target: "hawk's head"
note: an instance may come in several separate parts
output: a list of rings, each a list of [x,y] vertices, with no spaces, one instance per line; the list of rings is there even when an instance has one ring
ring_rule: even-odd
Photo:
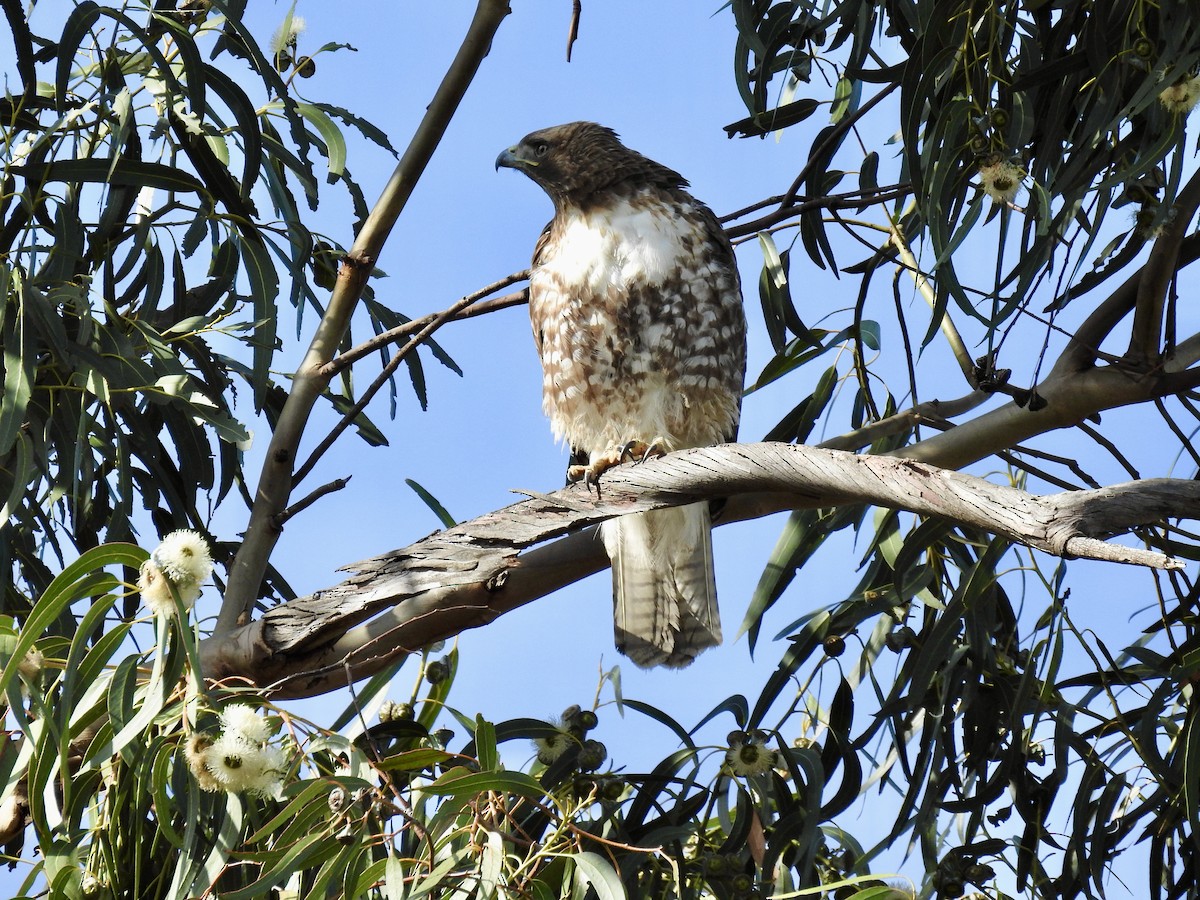
[[[677,173],[625,147],[612,129],[590,122],[576,122],[543,129],[530,134],[498,156],[495,167],[510,167],[522,171],[543,188],[556,203],[565,202],[582,203],[603,190],[624,182],[652,183],[665,188],[685,187],[688,183]]]

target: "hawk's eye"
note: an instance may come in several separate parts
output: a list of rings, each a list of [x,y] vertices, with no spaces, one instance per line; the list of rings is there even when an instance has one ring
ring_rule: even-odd
[[[538,157],[544,157],[547,153],[549,149],[549,144],[545,141],[538,141],[533,145],[534,154]]]

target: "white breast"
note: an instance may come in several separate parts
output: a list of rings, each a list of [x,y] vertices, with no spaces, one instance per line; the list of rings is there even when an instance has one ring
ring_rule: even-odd
[[[611,209],[570,213],[563,223],[555,255],[542,260],[541,276],[555,277],[565,284],[586,285],[599,294],[614,286],[623,289],[630,283],[640,281],[661,282],[678,267],[683,248],[678,238],[679,220],[664,214],[661,209],[652,209],[623,199]]]

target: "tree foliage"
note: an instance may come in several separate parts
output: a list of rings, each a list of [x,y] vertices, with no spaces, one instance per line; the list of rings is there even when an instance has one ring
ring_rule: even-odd
[[[288,11],[269,43],[245,26],[246,0],[64,4],[54,33],[37,34],[19,3],[2,2],[15,53],[0,114],[0,345],[4,346],[0,436],[1,658],[9,728],[0,747],[0,833],[8,859],[34,863],[22,891],[72,897],[305,896],[794,896],[822,890],[859,899],[1014,890],[1040,897],[1102,896],[1121,855],[1137,855],[1151,896],[1195,897],[1200,795],[1195,582],[1182,567],[1157,575],[1129,645],[1108,647],[1069,600],[1069,566],[974,518],[917,517],[826,484],[806,497],[728,498],[728,519],[793,508],[745,616],[752,647],[798,574],[839,530],[860,535],[859,581],[841,597],[808,598],[767,684],[720,698],[697,724],[621,695],[619,669],[606,673],[598,693],[664,731],[663,760],[645,774],[620,770],[621,749],[595,740],[596,710],[566,709],[560,721],[502,720],[452,710],[457,653],[430,647],[405,702],[382,702],[405,660],[402,639],[385,649],[363,619],[389,604],[394,629],[435,620],[447,635],[468,626],[462,592],[505,598],[507,568],[468,585],[408,580],[408,596],[357,608],[350,594],[430,559],[418,551],[368,563],[335,604],[294,597],[273,547],[280,525],[333,485],[298,496],[314,460],[351,426],[369,443],[387,443],[366,409],[402,366],[423,406],[423,357],[458,370],[432,336],[441,326],[523,301],[520,271],[441,312],[410,319],[374,299],[374,260],[509,11],[506,2],[484,0],[405,152],[358,113],[310,98],[305,79],[341,44],[309,45]],[[1071,490],[1160,472],[1138,436],[1107,428],[1099,413],[1128,406],[1196,471],[1200,335],[1190,334],[1182,269],[1200,255],[1193,107],[1200,96],[1200,15],[1187,0],[886,0],[733,0],[725,5],[734,78],[747,111],[730,136],[785,135],[808,148],[791,184],[725,218],[728,234],[762,250],[758,297],[773,356],[747,387],[747,404],[781,379],[799,396],[763,440],[799,444],[833,431],[827,447],[953,468],[999,459],[1012,486]],[[224,600],[214,629],[200,631],[178,589],[158,616],[140,614],[137,581],[168,563],[135,540],[193,528],[210,543]],[[1184,491],[1133,524],[1137,544],[1186,562],[1200,555]],[[813,265],[843,278],[846,308],[816,327],[793,295],[794,272]],[[337,720],[307,722],[284,702],[288,677],[318,690],[368,674]],[[397,156],[397,174],[373,206],[349,173],[349,148],[364,138]],[[843,813],[878,790],[896,798],[883,841],[865,845]],[[594,543],[568,537],[548,547],[559,583],[595,570]],[[342,423],[306,462],[296,452],[317,402],[329,403]],[[918,858],[913,886],[883,883],[880,854],[909,843]],[[281,377],[276,355],[291,333],[314,334],[298,371]],[[211,533],[213,509],[241,500],[248,525],[240,536]],[[263,472],[242,468],[250,427],[271,431]],[[959,388],[925,360],[941,352],[958,367]],[[365,390],[352,380],[382,349],[384,362]],[[514,520],[499,512],[485,524],[511,539]],[[514,770],[513,757],[532,740],[536,758]],[[1060,431],[1055,454],[1034,445],[1048,431]],[[552,587],[526,583],[520,603]]]

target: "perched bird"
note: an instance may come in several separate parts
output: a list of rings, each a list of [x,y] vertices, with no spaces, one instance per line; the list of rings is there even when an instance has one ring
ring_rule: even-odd
[[[495,164],[520,170],[546,191],[554,204],[554,215],[537,242],[530,275],[529,304],[534,336],[543,369],[543,406],[557,438],[566,440],[573,453],[567,479],[595,482],[604,470],[622,461],[732,440],[736,437],[745,365],[745,320],[733,250],[712,211],[685,191],[688,183],[678,173],[622,145],[614,131],[592,122],[577,122],[536,131],[500,154]],[[698,504],[620,517],[602,524],[603,542],[612,561],[616,646],[640,666],[686,667],[702,650],[721,643],[714,577],[708,504]]]

